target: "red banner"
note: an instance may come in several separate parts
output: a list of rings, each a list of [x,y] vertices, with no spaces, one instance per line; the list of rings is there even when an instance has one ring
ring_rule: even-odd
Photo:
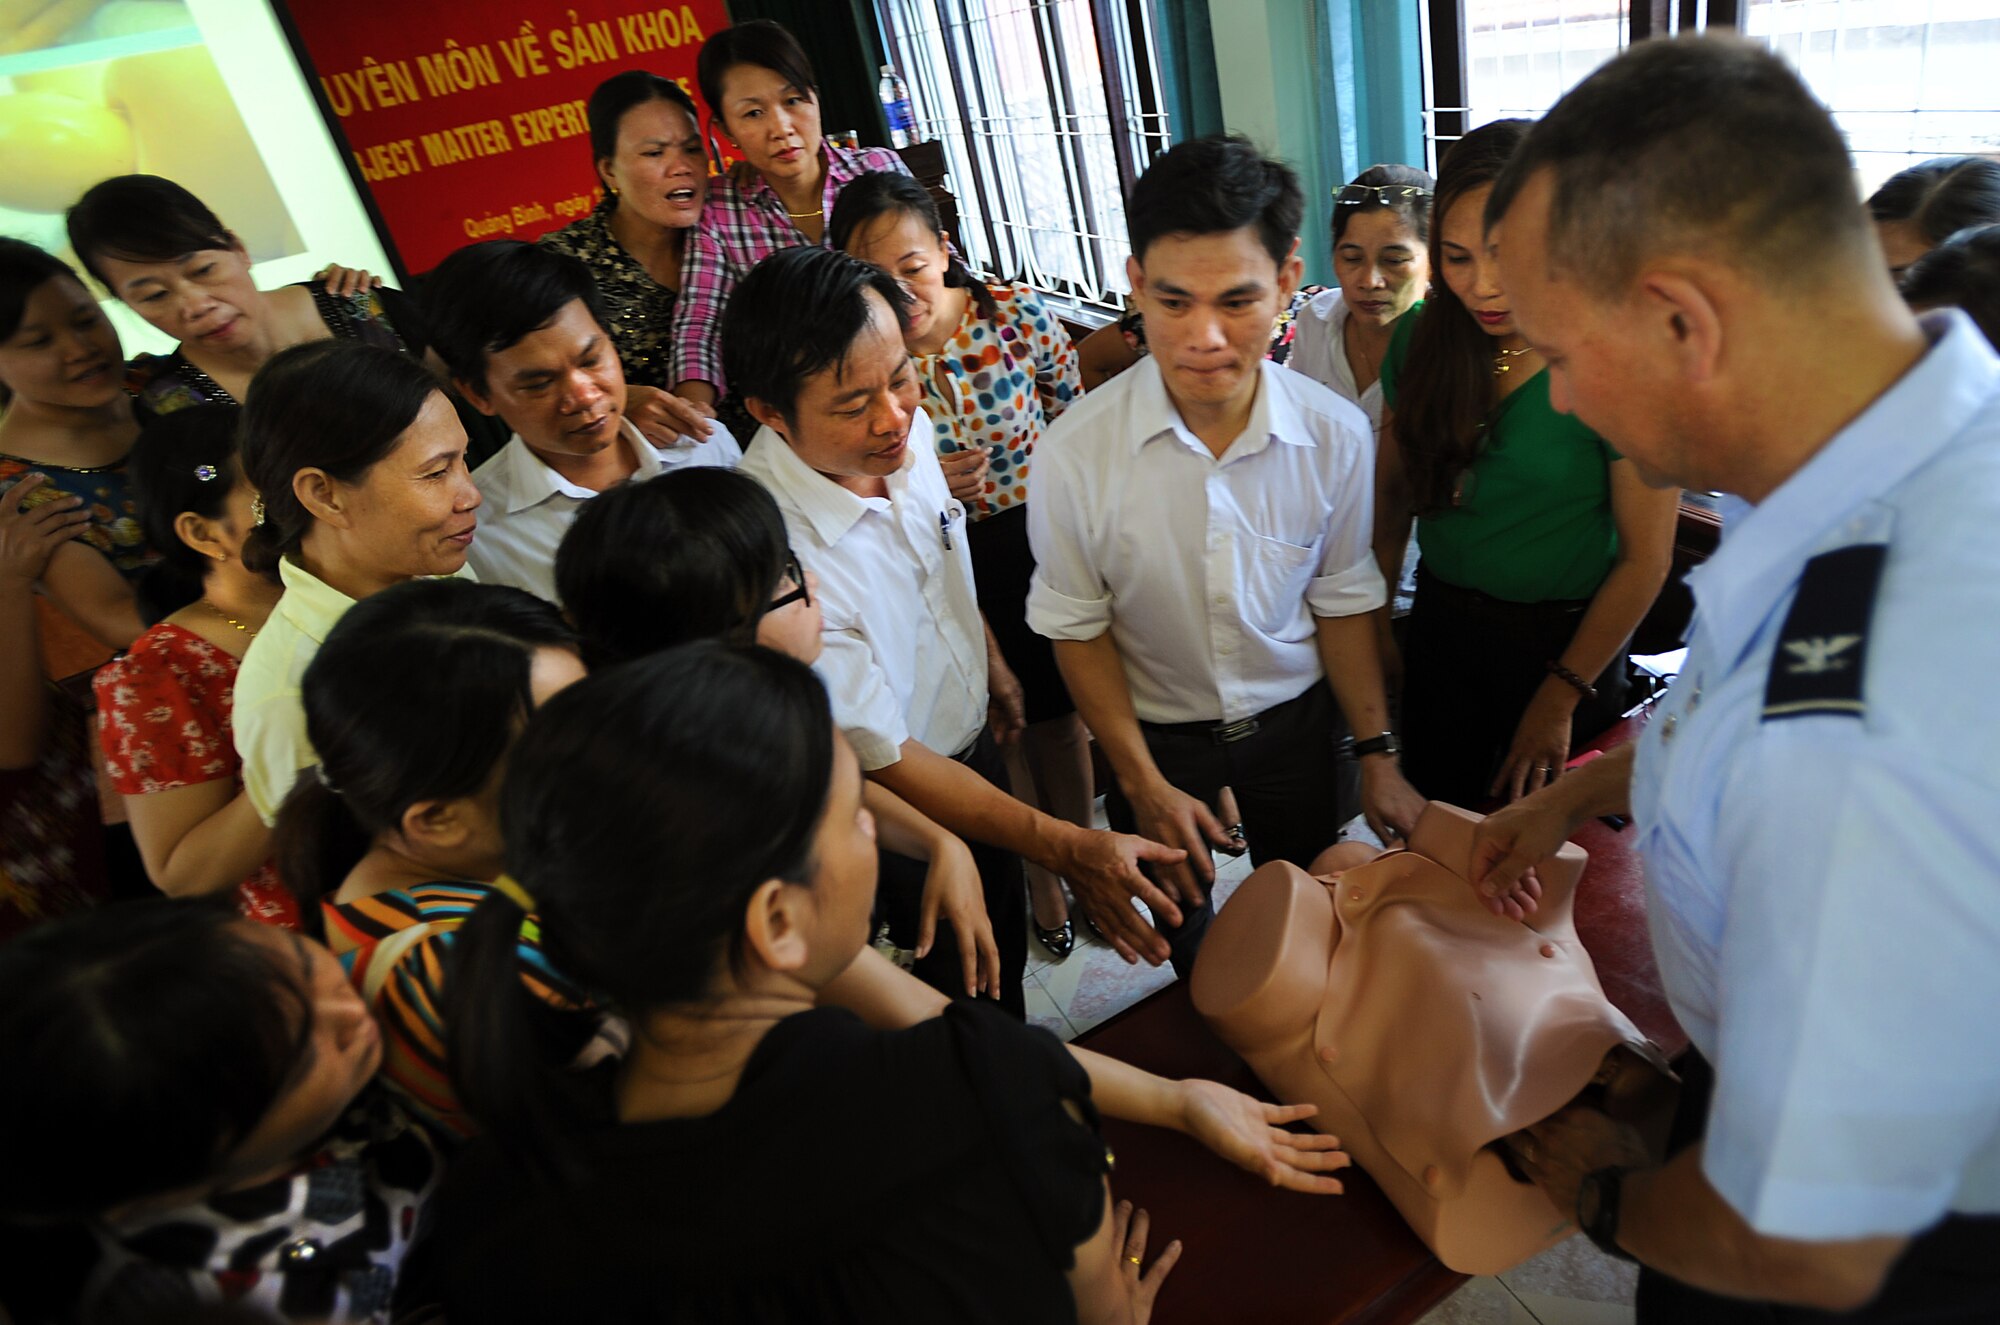
[[[342,147],[351,155],[393,253],[406,273],[427,271],[452,250],[476,240],[507,237],[531,239],[588,213],[602,194],[593,166],[584,107],[591,90],[612,74],[638,67],[676,80],[694,96],[694,62],[704,39],[729,23],[722,0],[663,6],[639,0],[512,0],[405,0],[397,4],[354,4],[344,0],[285,0],[292,36]]]

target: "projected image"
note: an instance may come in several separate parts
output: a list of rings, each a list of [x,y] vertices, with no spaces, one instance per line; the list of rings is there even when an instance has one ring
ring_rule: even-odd
[[[237,233],[255,263],[300,252],[300,235],[200,34],[179,0],[105,0],[102,4],[57,0],[44,19],[29,19],[25,27],[51,33],[41,49],[0,53],[0,161],[0,233],[30,240],[69,260],[61,213],[88,187],[109,176],[140,171],[173,179],[202,199]],[[22,0],[0,0],[0,12],[22,8]]]

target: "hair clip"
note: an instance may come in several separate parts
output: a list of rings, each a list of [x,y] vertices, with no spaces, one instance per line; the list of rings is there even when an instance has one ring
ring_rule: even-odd
[[[260,527],[266,523],[266,512],[264,502],[260,495],[252,497],[251,510],[253,518],[253,526]]]
[[[196,466],[194,476],[201,482],[213,481],[220,475],[216,466],[207,464]]]

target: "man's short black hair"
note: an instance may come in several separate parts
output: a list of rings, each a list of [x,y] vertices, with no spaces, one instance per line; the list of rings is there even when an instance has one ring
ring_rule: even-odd
[[[515,240],[494,240],[469,245],[448,255],[423,281],[421,303],[432,334],[432,343],[453,377],[485,390],[489,354],[506,350],[547,325],[571,302],[580,300],[602,328],[604,319],[596,284],[588,267],[579,259],[536,244]]]
[[[1227,233],[1254,225],[1261,243],[1280,265],[1291,255],[1303,214],[1303,196],[1297,176],[1286,164],[1264,156],[1247,138],[1239,135],[1212,135],[1181,143],[1154,160],[1134,186],[1126,210],[1133,254],[1143,264],[1146,251],[1155,240],[1174,235],[1200,236]]]
[[[1529,181],[1545,169],[1552,172],[1547,261],[1601,297],[1622,294],[1649,255],[1673,250],[1707,253],[1780,286],[1814,285],[1830,266],[1867,263],[1873,254],[1845,143],[1830,114],[1779,56],[1738,38],[1704,36],[1651,39],[1629,48],[1581,82],[1536,125],[1488,196],[1487,225],[1501,221]]]
[[[720,326],[724,374],[733,394],[763,402],[791,422],[800,389],[807,379],[829,368],[844,366],[849,351],[869,323],[870,311],[866,296],[871,289],[887,302],[901,327],[912,301],[898,281],[882,269],[841,252],[813,246],[784,249],[762,260],[744,277],[727,304]]]
[[[2000,349],[2000,223],[1962,230],[1912,264],[1904,274],[1901,287],[1905,299],[1915,308],[1959,307],[1966,312],[1995,347]]]

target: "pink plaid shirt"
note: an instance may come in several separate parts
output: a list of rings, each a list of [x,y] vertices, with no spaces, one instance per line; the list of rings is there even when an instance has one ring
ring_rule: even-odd
[[[811,243],[792,221],[774,190],[761,178],[747,188],[739,188],[727,174],[712,179],[700,221],[688,239],[683,262],[681,292],[672,327],[669,384],[698,380],[712,384],[720,394],[726,389],[722,371],[719,332],[721,316],[735,285],[755,264],[776,251]],[[873,171],[909,172],[896,152],[881,148],[845,149],[824,142],[825,175],[822,204],[829,218],[841,188],[859,175]]]

